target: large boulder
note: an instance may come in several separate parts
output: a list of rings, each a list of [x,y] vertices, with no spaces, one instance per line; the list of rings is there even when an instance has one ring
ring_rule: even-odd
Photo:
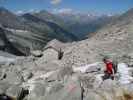
[[[63,80],[68,77],[71,76],[72,76],[73,72],[73,71],[72,67],[63,67],[59,69],[58,74],[58,78],[59,80]]]
[[[63,67],[59,69],[45,79],[50,82],[53,81],[60,81],[64,82],[65,80],[66,79],[72,76],[73,72],[73,69],[70,67]]]
[[[77,78],[73,77],[72,79],[71,77],[69,81],[68,79],[68,82],[64,84],[64,87],[59,89],[57,90],[59,91],[52,92],[54,93],[48,94],[46,95],[45,100],[81,100],[82,96],[82,90],[80,86],[80,84]]]
[[[94,89],[90,89],[88,90],[86,95],[85,96],[83,100],[132,100],[133,98],[133,92],[128,89],[129,87],[124,88],[126,87],[124,86],[120,86],[114,81],[110,80],[106,80],[102,85],[101,88]]]
[[[59,91],[64,88],[64,85],[60,82],[56,82],[52,83],[52,86],[48,87],[47,88],[47,94],[45,95],[54,93],[58,91]]]
[[[34,50],[36,51],[31,51],[31,54],[35,57],[42,57],[43,55],[42,51],[38,50]]]
[[[64,49],[66,46],[67,45],[58,40],[55,39],[51,41],[47,43],[47,44],[44,49],[44,50],[48,48],[53,48],[58,51],[60,51],[60,49]]]
[[[43,53],[43,56],[36,61],[37,66],[41,67],[47,70],[55,70],[61,66],[60,61],[58,59],[58,51],[55,50],[51,48],[46,49]]]
[[[85,74],[83,75],[82,74],[81,75],[79,74],[78,78],[79,77],[79,79],[82,84],[82,86],[84,88],[84,90],[87,90],[87,89],[93,89],[95,84],[94,83],[96,78],[95,78],[95,75],[94,74]],[[98,84],[96,84],[97,86]],[[97,82],[97,83],[99,83]]]
[[[104,100],[104,98],[92,90],[90,91],[89,91],[85,98],[82,100]]]
[[[48,71],[51,71],[56,70],[62,67],[61,62],[57,60],[53,60],[55,61],[49,61],[46,63],[42,62],[44,63],[39,63],[38,61],[36,62],[37,66]]]
[[[11,86],[8,82],[0,81],[0,94],[5,94],[8,88]]]
[[[6,73],[6,78],[4,80],[11,84],[21,84],[24,80],[22,76],[19,72],[14,72],[16,71],[10,72],[10,71]]]
[[[22,74],[24,81],[26,81],[32,78],[33,77],[33,73],[31,71],[27,70],[25,71],[23,71]]]
[[[52,48],[50,48],[46,49],[43,53],[43,57],[38,60],[42,62],[42,63],[45,62],[46,62],[46,63],[50,61],[57,60],[58,58],[58,51],[56,51],[56,50]],[[41,64],[41,63],[40,62],[40,64]]]
[[[22,100],[27,94],[28,96],[28,90],[24,90],[22,87],[15,85],[11,86],[11,87],[7,89],[6,94],[8,96],[13,98],[17,100]]]
[[[46,91],[46,85],[43,83],[35,83],[34,86],[33,90],[29,92],[31,93],[28,95],[28,100],[44,100],[44,98]],[[40,98],[44,97],[43,98],[43,99]]]

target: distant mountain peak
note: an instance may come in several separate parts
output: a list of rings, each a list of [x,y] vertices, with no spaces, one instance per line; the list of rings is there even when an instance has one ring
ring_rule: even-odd
[[[0,7],[0,11],[8,11],[6,8],[2,7]]]
[[[19,17],[7,9],[3,7],[0,7],[0,24],[5,27],[13,28],[18,29],[23,29],[23,23]]]
[[[40,10],[39,13],[50,13],[46,10]]]
[[[41,10],[37,12],[32,13],[34,14],[41,15],[50,15],[51,17],[52,14],[46,10]]]
[[[133,14],[133,8],[129,9],[125,14],[126,15],[132,16]]]
[[[0,7],[0,15],[5,14],[3,15],[8,14],[12,14],[10,11],[3,7]]]
[[[128,10],[128,12],[132,12],[133,14],[133,8],[132,8]]]

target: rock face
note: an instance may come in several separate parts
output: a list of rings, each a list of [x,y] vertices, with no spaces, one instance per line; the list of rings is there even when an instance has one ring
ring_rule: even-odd
[[[55,39],[49,42],[48,43],[45,47],[44,50],[48,48],[52,48],[58,51],[60,51],[60,49],[64,50],[65,48],[66,46],[67,48],[67,44],[62,43],[62,42]]]
[[[64,88],[61,89],[55,92],[51,93],[51,94],[46,96],[46,100],[54,100],[52,99],[61,100],[69,100],[67,99],[72,100],[81,100],[81,92],[80,83],[78,81],[74,80],[70,80],[69,82],[65,84]]]
[[[43,55],[41,51],[37,50],[35,51],[31,51],[31,54],[36,57],[42,57]]]
[[[23,77],[22,77],[20,73],[19,75],[19,73],[14,71],[12,72],[11,73],[10,71],[6,73],[6,77],[5,81],[9,82],[11,84],[21,84],[23,81]]]
[[[2,43],[0,46],[0,50],[11,53],[15,55],[21,56],[26,54],[22,53],[24,52],[19,51],[19,49],[14,46],[9,40],[6,34],[8,32],[6,31],[2,28],[0,26],[0,40]]]
[[[25,92],[24,94],[25,90],[24,89],[18,86],[12,86],[8,89],[7,90],[6,94],[10,97],[17,98],[15,99],[22,100],[23,98],[24,95],[25,97]]]

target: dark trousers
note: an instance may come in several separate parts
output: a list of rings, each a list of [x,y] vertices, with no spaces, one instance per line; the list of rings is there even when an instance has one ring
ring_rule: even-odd
[[[114,76],[111,74],[105,71],[104,77],[103,75],[102,77],[103,81],[107,79],[111,79],[114,80]]]

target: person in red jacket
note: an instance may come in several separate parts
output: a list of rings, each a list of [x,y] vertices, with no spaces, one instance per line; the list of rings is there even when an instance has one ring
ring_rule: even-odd
[[[103,61],[104,62],[106,67],[105,74],[103,77],[103,80],[110,79],[114,80],[114,73],[113,62],[111,60],[104,58]]]

